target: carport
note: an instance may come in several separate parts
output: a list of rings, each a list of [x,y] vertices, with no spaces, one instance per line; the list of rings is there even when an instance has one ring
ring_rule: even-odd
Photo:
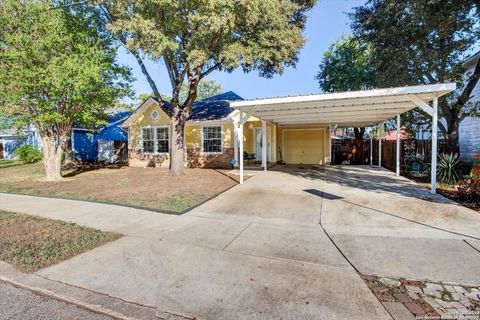
[[[431,192],[436,193],[437,145],[438,119],[438,98],[451,92],[456,88],[455,83],[412,86],[345,92],[281,97],[236,101],[230,103],[231,107],[240,111],[240,119],[235,128],[238,134],[240,183],[243,184],[244,173],[243,162],[243,126],[250,117],[256,117],[262,121],[263,145],[267,145],[266,136],[266,125],[268,121],[277,126],[327,125],[330,129],[334,127],[371,127],[390,119],[396,118],[397,133],[400,131],[400,115],[417,107],[424,111],[432,117],[432,148],[431,171]],[[400,135],[397,135],[396,152],[396,175],[400,175]],[[262,148],[262,167],[267,171],[267,149]],[[381,154],[381,143],[379,143],[379,154]]]

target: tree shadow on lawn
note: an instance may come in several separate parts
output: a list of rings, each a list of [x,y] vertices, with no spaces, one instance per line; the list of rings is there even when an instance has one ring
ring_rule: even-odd
[[[129,165],[126,163],[115,163],[111,164],[95,162],[96,163],[83,163],[75,166],[73,170],[64,174],[63,173],[63,177],[67,178],[76,176],[77,175],[87,172],[103,169],[120,169],[124,167],[127,167]]]

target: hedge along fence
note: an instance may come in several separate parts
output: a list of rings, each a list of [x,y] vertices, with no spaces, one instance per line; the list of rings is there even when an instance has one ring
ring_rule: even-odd
[[[400,153],[401,165],[405,164],[404,163],[405,156],[412,156],[419,155],[423,157],[425,163],[431,163],[432,147],[431,148],[432,140],[423,140],[409,139],[407,140],[400,140]],[[396,140],[382,140],[382,166],[392,171],[395,171],[396,163]],[[438,149],[437,153],[448,153],[448,146],[445,140],[439,140],[437,149]],[[378,143],[377,146],[378,149]]]

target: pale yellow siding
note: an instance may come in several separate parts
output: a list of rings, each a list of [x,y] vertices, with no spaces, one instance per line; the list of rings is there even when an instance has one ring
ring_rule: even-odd
[[[142,150],[142,135],[141,137],[142,132],[141,127],[169,125],[171,127],[171,121],[169,117],[159,106],[155,104],[150,107],[130,126],[129,131],[129,148],[135,150]],[[159,115],[158,119],[152,119],[151,115],[153,111],[158,111]]]

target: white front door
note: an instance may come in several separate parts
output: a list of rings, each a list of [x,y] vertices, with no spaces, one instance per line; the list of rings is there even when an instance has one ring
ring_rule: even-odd
[[[261,161],[262,157],[262,129],[260,128],[255,128],[255,159],[259,161]],[[267,161],[271,161],[271,146],[270,148],[271,142],[271,128],[267,126]]]

